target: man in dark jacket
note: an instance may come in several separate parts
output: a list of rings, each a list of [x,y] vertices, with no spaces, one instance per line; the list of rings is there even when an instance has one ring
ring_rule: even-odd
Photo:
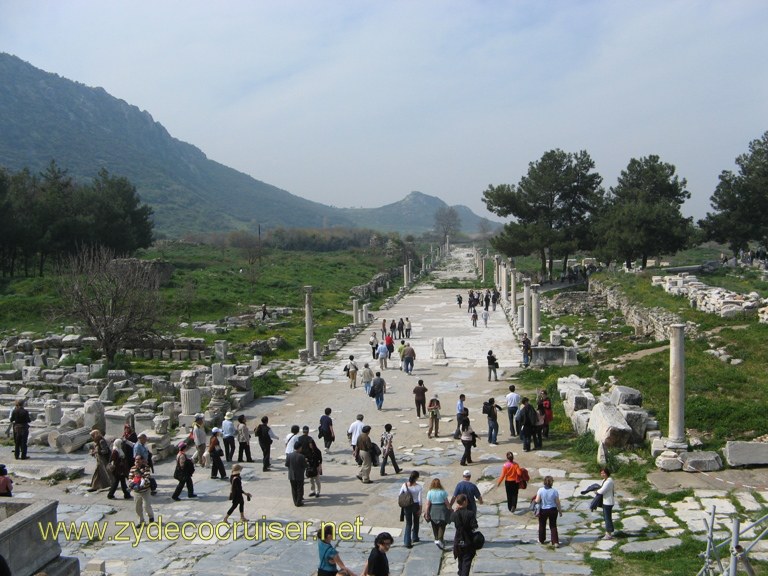
[[[472,533],[477,529],[478,525],[475,512],[468,509],[468,499],[464,494],[460,494],[456,499],[456,503],[458,507],[451,515],[451,520],[455,526],[455,533],[453,547],[454,558],[458,560],[458,572],[459,576],[469,576],[472,562],[476,552],[472,542]]]
[[[521,401],[522,406],[518,416],[521,427],[521,436],[522,438],[524,451],[530,451],[530,447],[537,421],[536,411],[530,403],[528,397],[523,397]]]
[[[30,415],[24,407],[24,400],[20,399],[16,401],[14,410],[12,412],[10,420],[13,427],[14,447],[14,453],[15,459],[27,459],[27,444],[29,432],[29,425],[31,421]]]
[[[286,456],[286,465],[288,468],[288,476],[291,484],[292,496],[294,505],[298,507],[304,505],[303,499],[304,497],[304,481],[307,464],[306,459],[300,450],[301,446],[297,440],[294,445],[294,450]]]

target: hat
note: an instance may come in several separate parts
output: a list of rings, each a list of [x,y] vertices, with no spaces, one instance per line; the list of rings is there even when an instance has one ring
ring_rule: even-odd
[[[463,475],[465,477],[471,477],[471,473],[470,470],[466,469],[468,470],[464,470]]]
[[[229,411],[225,414],[225,419],[232,419],[234,416],[233,412]]]
[[[216,434],[222,431],[217,427],[214,427],[212,430],[212,434]]]

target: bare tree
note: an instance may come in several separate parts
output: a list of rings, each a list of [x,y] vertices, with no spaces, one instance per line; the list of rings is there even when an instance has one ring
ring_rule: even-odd
[[[123,343],[144,339],[154,334],[161,314],[159,287],[161,274],[152,262],[133,260],[116,260],[112,251],[106,248],[89,246],[81,249],[63,260],[59,275],[64,314],[82,323],[90,334],[98,339],[109,364],[113,364],[117,351]]]
[[[461,226],[460,218],[457,211],[452,207],[445,206],[437,209],[434,215],[434,230],[443,241],[447,235],[453,237],[459,232]]]

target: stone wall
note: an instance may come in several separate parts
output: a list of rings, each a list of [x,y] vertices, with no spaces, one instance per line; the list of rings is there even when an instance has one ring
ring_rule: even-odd
[[[698,327],[693,323],[685,323],[679,315],[662,308],[647,308],[632,301],[625,295],[620,286],[610,285],[604,282],[592,280],[589,285],[589,292],[605,298],[608,307],[620,310],[625,319],[626,323],[634,328],[637,335],[651,337],[657,341],[669,340],[670,336],[670,326],[674,324],[686,324],[685,332],[687,337],[695,337],[698,333]]]

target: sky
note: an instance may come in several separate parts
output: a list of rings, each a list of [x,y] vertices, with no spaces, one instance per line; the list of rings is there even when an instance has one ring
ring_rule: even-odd
[[[377,207],[400,200],[413,190],[439,197],[450,205],[462,204],[490,218],[481,197],[489,185],[516,184],[547,150],[588,151],[608,190],[631,159],[655,154],[676,167],[692,196],[683,207],[683,215],[704,218],[722,170],[736,170],[735,159],[768,129],[768,4],[765,0],[691,1],[659,0],[519,0],[334,0],[121,1],[87,0],[0,0],[0,50],[17,56],[35,66],[107,92],[150,113],[172,136],[199,147],[208,157],[301,197],[339,207]]]

